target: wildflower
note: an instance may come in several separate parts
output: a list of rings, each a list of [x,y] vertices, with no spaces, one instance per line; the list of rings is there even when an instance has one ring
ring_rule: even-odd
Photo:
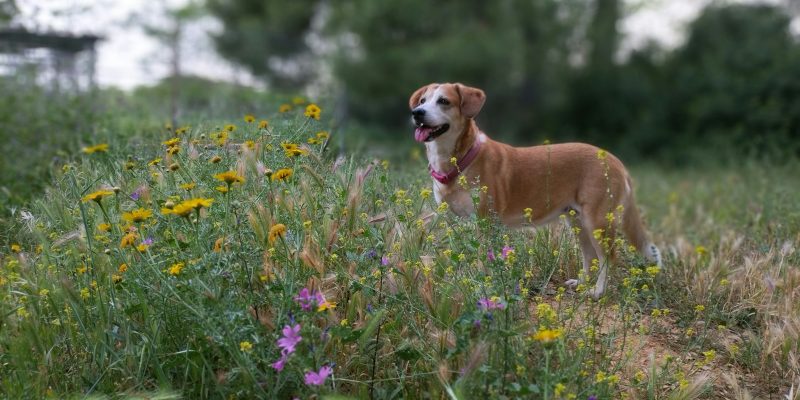
[[[192,199],[186,200],[176,205],[172,208],[168,208],[166,207],[161,209],[162,214],[166,215],[171,214],[178,215],[183,217],[187,217],[194,210],[198,210],[202,208],[206,208],[210,207],[214,200],[210,198],[196,198]]]
[[[652,277],[654,277],[660,272],[660,268],[657,266],[651,266],[646,268],[646,272]]]
[[[429,189],[425,188],[420,191],[420,197],[424,200],[429,198],[432,193],[433,192]]]
[[[253,346],[251,342],[247,341],[241,341],[239,345],[240,351],[245,352],[251,352],[253,348]]]
[[[215,242],[213,246],[213,251],[218,253],[222,251],[224,242],[224,237],[219,237]]]
[[[183,262],[179,262],[174,264],[169,267],[168,272],[170,275],[175,276],[179,275],[182,271],[184,269],[185,265]]]
[[[281,145],[284,149],[285,155],[290,158],[295,156],[306,155],[308,154],[308,150],[300,148],[297,144],[291,143],[282,143]]]
[[[118,283],[122,281],[122,276],[117,274],[112,274],[111,278],[113,283]]]
[[[229,171],[220,173],[213,176],[218,180],[223,181],[229,186],[234,183],[239,183],[244,182],[244,178],[239,175],[234,171]]]
[[[218,155],[216,155],[210,159],[210,163],[214,164],[218,163],[222,161],[222,158]]]
[[[282,113],[286,113],[292,110],[292,106],[288,104],[284,103],[279,106],[279,112]]]
[[[300,333],[301,326],[298,323],[293,326],[285,325],[282,331],[282,336],[277,342],[278,347],[287,354],[293,353],[297,344],[302,340]]]
[[[543,343],[549,343],[557,339],[562,336],[562,331],[559,329],[541,329],[531,337],[532,339]]]
[[[152,211],[144,208],[141,208],[123,213],[122,219],[130,223],[140,223],[152,217]]]
[[[235,125],[231,124],[227,124],[226,126],[225,124],[224,130],[228,132],[231,132],[235,131],[236,127]],[[225,137],[227,138],[227,134]]]
[[[554,394],[557,396],[561,396],[566,389],[566,387],[564,384],[560,383],[558,383],[557,385],[556,383],[554,390]]]
[[[271,179],[273,181],[277,180],[284,181],[288,180],[292,175],[294,171],[290,168],[284,168],[276,171],[272,174]]]
[[[121,274],[127,271],[128,267],[128,265],[124,263],[118,267],[118,272]]]
[[[137,233],[131,232],[124,235],[121,239],[120,244],[120,248],[124,248],[128,247],[133,246],[135,241],[138,237]]]
[[[249,150],[254,150],[256,145],[254,140],[246,140],[243,147]]]
[[[608,154],[605,150],[599,149],[597,152],[597,158],[600,160],[604,160],[606,159]]]
[[[316,120],[320,119],[321,110],[317,105],[312,103],[307,106],[304,115],[307,117],[312,118]]]
[[[10,248],[13,253],[20,253],[21,251],[21,246],[18,244],[15,243],[10,245]]]
[[[97,227],[98,231],[104,232],[108,232],[110,230],[111,226],[111,224],[105,223],[100,223],[102,224],[98,224]]]
[[[442,213],[446,213],[449,208],[449,207],[448,203],[444,202],[438,205],[437,212]]]
[[[310,292],[307,288],[303,288],[299,293],[294,299],[296,301],[300,304],[302,309],[305,311],[309,311],[311,308],[312,302],[316,301],[316,295]]]
[[[492,249],[488,249],[487,252],[487,257],[488,261],[492,262],[496,260],[496,257]]]
[[[88,271],[88,268],[84,265],[82,265],[76,269],[76,274],[77,272],[80,276]]]
[[[705,310],[705,306],[701,304],[699,304],[694,307],[695,311],[699,313],[704,311]]]
[[[180,142],[180,138],[176,138],[178,137],[165,141],[161,143],[167,147],[167,148],[175,146],[179,144]]]
[[[156,158],[148,162],[148,166],[155,166],[159,165],[159,163],[163,160],[160,158]]]
[[[388,257],[384,255],[384,256],[381,257],[381,265],[384,266],[388,266],[390,261]]]
[[[503,259],[507,259],[509,256],[514,254],[514,248],[506,245],[502,249],[502,253],[501,258]]]
[[[244,121],[247,123],[252,123],[255,121],[255,117],[252,115],[248,114],[244,116]]]
[[[478,300],[477,304],[480,309],[484,312],[494,310],[501,310],[505,309],[505,305],[500,298],[495,296],[496,297],[488,298],[484,297]]]
[[[190,182],[182,184],[179,187],[187,191],[189,191],[195,188],[196,186],[197,185],[193,182]]]
[[[80,297],[85,300],[90,298],[90,292],[88,288],[82,288],[80,291]]]
[[[330,136],[328,132],[326,131],[321,131],[315,134],[316,138],[322,141],[323,141],[329,138]]]
[[[267,120],[260,120],[258,126],[259,129],[265,129],[268,127],[269,123]]]
[[[270,243],[274,243],[278,238],[279,237],[283,238],[287,230],[285,225],[283,224],[278,223],[278,224],[273,225],[270,229],[268,236]]]
[[[319,302],[317,310],[319,312],[336,308],[336,303],[334,302],[330,302],[324,299],[320,293],[319,295]]]
[[[292,102],[295,105],[301,105],[305,103],[307,101],[302,97],[298,96],[294,96],[296,97],[293,97]]]
[[[275,370],[279,372],[282,371],[288,358],[288,354],[282,354],[281,358],[277,361],[271,364],[271,367],[275,369]]]
[[[107,152],[109,147],[109,145],[105,143],[101,143],[103,144],[92,145],[94,146],[83,147],[82,151],[87,154],[91,154],[99,152]]]
[[[47,289],[41,289],[39,292],[39,296],[44,297],[45,297],[49,294],[49,290]]]
[[[323,385],[326,380],[328,376],[332,374],[332,369],[328,366],[322,366],[318,372],[310,371],[305,373],[304,381],[306,385],[311,385],[318,386]]]
[[[99,204],[103,197],[109,196],[114,194],[114,192],[109,190],[100,190],[92,193],[88,194],[83,197],[82,198],[82,202],[96,201]]]

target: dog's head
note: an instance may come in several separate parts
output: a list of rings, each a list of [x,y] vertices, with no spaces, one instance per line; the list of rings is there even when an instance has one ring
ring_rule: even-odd
[[[453,83],[440,84],[434,83],[422,87],[414,92],[410,98],[409,103],[412,115],[412,122],[416,125],[415,138],[418,142],[429,142],[449,132],[453,132],[457,135],[462,133],[469,120],[475,117],[481,109],[485,101],[485,95],[482,90],[466,86],[459,83]]]

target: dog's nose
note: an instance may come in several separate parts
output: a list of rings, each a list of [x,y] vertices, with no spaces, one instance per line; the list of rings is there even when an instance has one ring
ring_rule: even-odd
[[[415,119],[418,118],[425,116],[425,110],[421,108],[417,108],[412,110],[412,115]]]

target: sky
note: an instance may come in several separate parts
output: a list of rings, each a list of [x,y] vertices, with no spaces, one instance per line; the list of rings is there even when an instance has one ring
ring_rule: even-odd
[[[175,7],[186,4],[189,0],[17,0],[21,15],[18,21],[28,28],[46,31],[63,31],[84,34],[95,34],[105,38],[98,47],[97,81],[102,86],[114,86],[125,89],[154,83],[169,73],[168,64],[169,56],[157,40],[145,34],[137,23],[142,20],[157,24],[164,23],[162,16],[166,7]],[[685,28],[711,0],[626,0],[627,14],[618,27],[624,38],[622,45],[623,53],[640,48],[652,40],[669,48],[680,45],[684,39]],[[241,68],[235,66],[216,55],[208,33],[219,31],[222,25],[209,16],[189,25],[186,34],[184,53],[189,54],[183,67],[185,72],[210,78],[254,85],[258,82]],[[794,32],[800,32],[800,21],[795,21]],[[771,3],[776,3],[782,0],[765,0]]]

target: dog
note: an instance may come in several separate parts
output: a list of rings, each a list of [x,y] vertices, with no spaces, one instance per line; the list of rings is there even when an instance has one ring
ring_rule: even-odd
[[[483,217],[493,211],[506,226],[518,227],[528,223],[537,226],[557,220],[561,214],[569,214],[574,222],[583,257],[583,279],[588,279],[593,260],[597,259],[599,271],[596,285],[587,292],[597,300],[605,291],[610,250],[618,227],[626,238],[647,260],[662,266],[660,251],[649,239],[634,201],[631,179],[625,167],[616,157],[592,145],[581,143],[548,144],[530,147],[515,147],[492,140],[477,127],[475,119],[487,98],[482,90],[457,83],[432,83],[415,90],[409,100],[416,141],[425,144],[435,200],[439,204],[444,201],[457,216],[479,215]],[[476,211],[468,184],[482,188]],[[581,283],[578,279],[570,279],[564,283],[573,287]],[[604,245],[602,237],[612,238]]]

